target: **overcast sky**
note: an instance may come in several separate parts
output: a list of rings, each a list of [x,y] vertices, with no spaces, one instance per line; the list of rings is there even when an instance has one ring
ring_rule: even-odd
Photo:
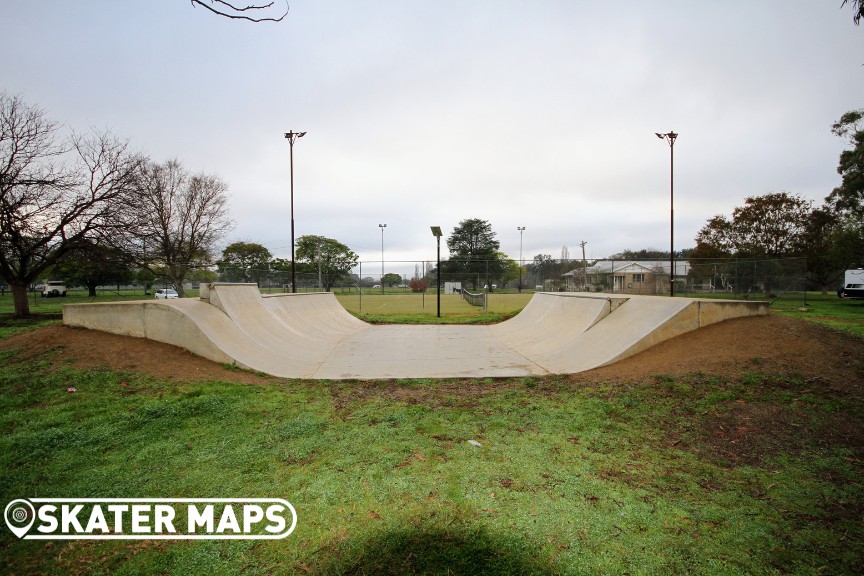
[[[296,235],[319,234],[340,240],[368,261],[381,261],[380,224],[387,223],[384,240],[386,260],[433,260],[436,246],[429,225],[441,225],[446,236],[462,219],[488,219],[505,253],[519,258],[519,226],[525,226],[523,257],[546,253],[558,258],[564,245],[577,257],[585,240],[587,257],[600,258],[625,249],[669,248],[669,148],[654,132],[679,132],[675,148],[675,249],[693,247],[696,232],[715,214],[728,214],[747,197],[785,190],[819,202],[841,181],[835,169],[846,142],[832,135],[829,127],[846,111],[864,107],[864,26],[856,27],[842,0],[513,1],[293,0],[283,22],[255,24],[217,17],[185,0],[15,0],[4,2],[0,88],[46,110],[49,116],[76,129],[109,128],[156,161],[178,158],[190,171],[216,173],[229,184],[235,231],[226,239],[259,242],[279,256],[290,257],[289,147],[284,131],[308,131],[294,147]]]

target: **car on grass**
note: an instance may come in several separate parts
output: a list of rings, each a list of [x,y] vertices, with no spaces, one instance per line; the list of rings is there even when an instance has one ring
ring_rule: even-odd
[[[845,271],[843,286],[837,291],[839,298],[845,298],[864,299],[864,269],[851,269]]]
[[[180,297],[176,290],[172,289],[159,289],[155,291],[155,299],[175,299]]]
[[[42,298],[59,297],[66,297],[67,293],[66,287],[64,281],[47,281],[42,285],[41,294]]]

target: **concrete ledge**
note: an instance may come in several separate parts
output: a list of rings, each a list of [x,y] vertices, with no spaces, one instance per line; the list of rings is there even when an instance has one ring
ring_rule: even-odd
[[[68,304],[63,306],[63,323],[67,325],[103,331],[111,333],[144,338],[146,334],[144,322],[144,308],[149,301],[139,301],[137,302],[81,304]]]

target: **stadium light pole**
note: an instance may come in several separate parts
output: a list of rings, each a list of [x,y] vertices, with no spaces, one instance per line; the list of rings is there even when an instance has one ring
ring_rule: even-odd
[[[441,237],[443,234],[440,226],[432,226],[431,230],[437,241],[437,313],[437,317],[441,318],[441,313],[440,309],[441,303],[440,297],[441,293],[441,273],[440,266],[441,262],[440,255],[440,247]]]
[[[665,140],[669,143],[670,149],[670,297],[674,297],[675,268],[674,245],[674,144],[678,136],[673,130],[668,133],[654,133],[659,138]]]
[[[523,236],[523,232],[527,229],[523,226],[519,227],[516,228],[520,233],[520,248],[519,271],[519,281],[518,292],[521,293],[522,291],[522,264],[523,266],[522,260]]]
[[[293,130],[284,134],[284,137],[289,140],[290,148],[290,181],[291,203],[291,260],[292,266],[291,270],[292,282],[292,293],[296,293],[296,277],[295,254],[295,230],[294,207],[294,188],[293,165],[293,147],[296,140],[304,136],[307,132],[293,132]]]
[[[381,284],[382,294],[384,294],[384,279],[383,281],[384,275],[384,230],[387,226],[386,222],[385,224],[380,224],[378,225],[381,230],[381,256],[382,254],[381,263]]]

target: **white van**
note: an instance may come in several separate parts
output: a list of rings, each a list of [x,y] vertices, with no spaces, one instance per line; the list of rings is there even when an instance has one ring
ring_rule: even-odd
[[[46,281],[43,285],[41,293],[42,297],[65,297],[67,294],[65,283],[64,281]]]
[[[841,298],[859,298],[864,299],[864,269],[851,269],[845,271],[843,286],[838,291],[838,296]]]

